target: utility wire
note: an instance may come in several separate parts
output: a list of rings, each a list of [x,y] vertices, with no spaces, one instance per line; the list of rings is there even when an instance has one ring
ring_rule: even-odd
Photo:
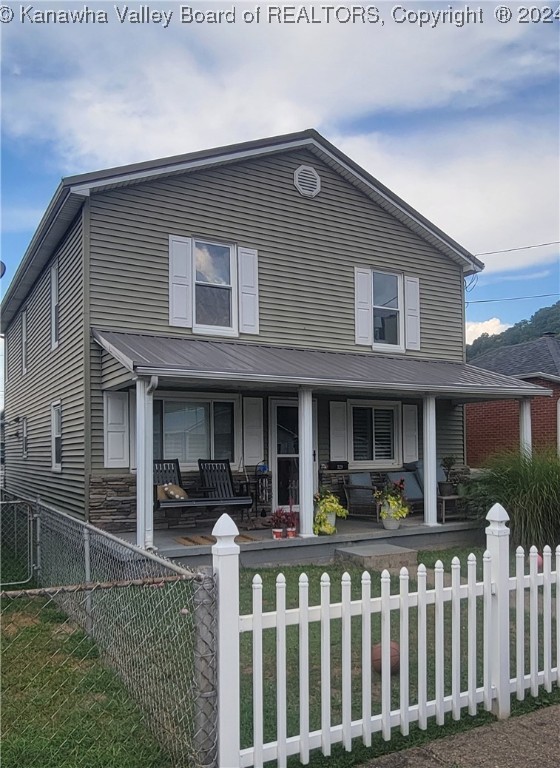
[[[496,302],[513,301],[531,299],[553,297],[560,296],[560,293],[553,293],[549,294],[545,294],[530,296],[512,297],[497,299],[478,300],[470,301],[466,301],[467,305],[471,304],[480,303],[489,303]]]
[[[554,241],[550,242],[537,244],[514,248],[493,251],[474,254],[476,256],[481,256],[497,254],[501,253],[505,253],[536,248],[547,246],[560,244],[560,241]]]

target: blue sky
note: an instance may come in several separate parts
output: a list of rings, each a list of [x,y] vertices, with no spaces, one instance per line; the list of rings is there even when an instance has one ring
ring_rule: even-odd
[[[457,27],[449,24],[426,28],[391,21],[392,3],[377,3],[386,24],[243,24],[240,13],[256,4],[235,2],[236,24],[180,24],[178,3],[150,2],[150,8],[175,12],[167,30],[156,24],[119,24],[112,3],[91,2],[88,7],[107,11],[109,24],[23,24],[17,19],[2,26],[2,259],[8,265],[2,288],[7,287],[41,216],[62,176],[310,127],[314,127],[474,254],[560,241],[559,113],[560,18],[553,24],[499,24],[493,17],[494,3],[483,2],[484,23]],[[488,266],[468,293],[468,331],[471,338],[484,330],[496,333],[560,298],[560,249],[556,244],[480,257]],[[432,10],[463,9],[463,4],[416,2],[404,7]],[[81,3],[36,3],[36,8],[81,9]],[[224,4],[192,3],[198,9],[220,9]]]

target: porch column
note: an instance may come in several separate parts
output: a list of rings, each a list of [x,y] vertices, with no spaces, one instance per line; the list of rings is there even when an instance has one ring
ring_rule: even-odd
[[[313,423],[312,390],[307,388],[300,388],[298,394],[299,442],[299,478],[300,536],[305,537],[313,536],[313,453]]]
[[[437,520],[437,459],[436,436],[436,402],[434,396],[424,396],[423,401],[423,446],[424,468],[424,521],[426,525],[433,526],[438,525]]]
[[[138,378],[136,382],[136,460],[137,502],[136,506],[137,518],[137,546],[147,549],[153,549],[153,392],[157,385],[157,377],[148,378]]]
[[[520,452],[530,457],[532,453],[532,438],[531,415],[531,398],[524,398],[520,400],[520,410],[519,414],[520,422]]]

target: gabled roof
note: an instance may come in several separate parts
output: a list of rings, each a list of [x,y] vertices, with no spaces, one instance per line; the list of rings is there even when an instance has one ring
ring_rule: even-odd
[[[300,132],[247,142],[64,178],[55,193],[37,229],[1,305],[1,326],[4,331],[63,237],[88,196],[92,193],[139,183],[159,178],[193,172],[203,169],[297,149],[309,150],[373,200],[434,247],[462,266],[466,275],[481,271],[484,264],[377,180],[313,129]]]
[[[382,394],[401,393],[416,396],[426,393],[459,399],[551,395],[549,390],[505,376],[485,371],[463,363],[376,355],[369,353],[335,352],[237,342],[207,340],[93,329],[93,335],[97,343],[134,375],[157,376],[169,379],[191,380],[194,384],[206,381],[230,386],[240,383],[256,386],[282,386],[295,387],[306,385],[317,389],[346,392],[350,390]]]
[[[538,339],[497,349],[483,354],[471,361],[471,365],[505,375],[525,378],[550,377],[560,380],[560,337],[545,335]]]

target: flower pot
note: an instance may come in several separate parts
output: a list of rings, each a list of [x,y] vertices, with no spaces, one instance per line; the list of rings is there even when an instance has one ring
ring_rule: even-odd
[[[287,538],[296,538],[296,529],[295,527],[291,528],[289,526],[286,530],[287,534]]]
[[[327,519],[328,523],[334,527],[336,526],[336,513],[332,512],[333,513],[327,513]]]
[[[273,539],[282,539],[283,537],[283,529],[279,528],[278,529],[274,528],[273,527],[272,532]]]
[[[440,482],[439,485],[439,492],[441,496],[449,496],[454,495],[455,489],[454,485],[449,482]]]
[[[400,520],[396,519],[392,517],[386,517],[388,518],[382,519],[383,527],[389,530],[397,530],[400,526]]]

